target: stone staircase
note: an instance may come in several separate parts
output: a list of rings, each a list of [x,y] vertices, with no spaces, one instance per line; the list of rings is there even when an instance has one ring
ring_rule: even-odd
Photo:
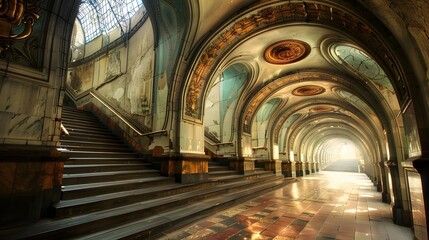
[[[195,184],[183,184],[175,183],[173,178],[163,176],[141,157],[114,135],[91,113],[71,108],[63,107],[63,123],[71,135],[62,137],[61,142],[62,147],[70,150],[71,157],[64,165],[62,200],[52,208],[52,218],[41,220],[33,224],[12,229],[0,230],[0,239],[107,239],[130,238],[155,238],[164,231],[177,228],[212,213],[285,185],[291,181],[259,169],[252,175],[241,175],[214,161],[209,162],[209,181]]]

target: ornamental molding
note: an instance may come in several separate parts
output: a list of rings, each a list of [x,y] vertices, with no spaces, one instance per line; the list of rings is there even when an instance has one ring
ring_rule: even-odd
[[[303,59],[308,56],[311,51],[311,47],[305,42],[299,40],[289,39],[287,40],[279,41],[267,47],[264,53],[264,59],[268,62],[272,64],[288,64],[297,62]]]
[[[36,20],[40,17],[39,13],[41,0],[2,0],[0,3],[0,54],[1,54],[8,50],[14,40],[24,39],[29,37],[33,31],[33,27]]]

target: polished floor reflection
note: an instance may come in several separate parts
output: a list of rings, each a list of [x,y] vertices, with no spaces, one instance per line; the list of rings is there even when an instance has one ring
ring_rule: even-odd
[[[390,205],[381,202],[381,194],[376,191],[373,185],[366,175],[359,173],[327,172],[321,172],[300,178],[298,181],[289,185],[196,222],[177,231],[165,233],[160,239],[299,239],[314,239],[318,240],[339,239],[355,239],[370,240],[393,239],[404,240],[413,239],[412,229],[394,225],[391,219]]]

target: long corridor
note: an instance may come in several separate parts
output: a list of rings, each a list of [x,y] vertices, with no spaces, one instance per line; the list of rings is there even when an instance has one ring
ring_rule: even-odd
[[[360,173],[322,172],[299,178],[297,182],[288,185],[284,187],[201,220],[173,232],[166,232],[160,239],[299,239],[311,240],[346,239],[372,240],[393,239],[404,240],[413,239],[412,229],[392,224],[390,205],[381,202],[381,195],[375,188],[366,175]]]

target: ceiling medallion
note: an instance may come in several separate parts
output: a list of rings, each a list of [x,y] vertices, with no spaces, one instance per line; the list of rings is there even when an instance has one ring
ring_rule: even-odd
[[[323,87],[314,85],[307,85],[296,88],[292,92],[292,94],[296,96],[311,96],[320,94],[325,92],[325,90]]]
[[[317,106],[319,107],[315,107],[311,109],[310,108],[310,112],[316,113],[321,112],[330,112],[334,111],[334,108],[333,107],[325,106]]]
[[[265,60],[270,63],[275,64],[287,64],[296,62],[301,60],[310,54],[311,48],[308,44],[302,41],[298,40],[284,40],[275,43],[266,48],[264,55]]]

